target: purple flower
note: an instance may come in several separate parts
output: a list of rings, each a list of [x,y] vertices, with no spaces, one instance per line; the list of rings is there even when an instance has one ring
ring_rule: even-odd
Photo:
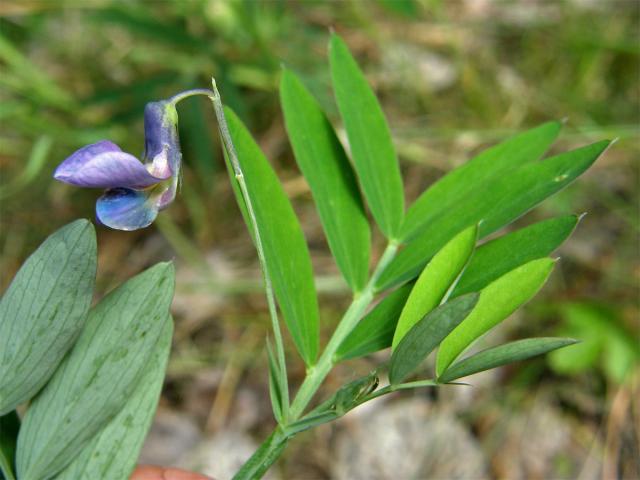
[[[174,200],[180,175],[181,155],[177,127],[177,114],[175,103],[191,92],[185,92],[168,100],[148,103],[144,111],[145,148],[142,162],[132,155],[123,151],[112,142],[105,140],[83,147],[64,160],[57,168],[54,174],[54,179],[80,187],[108,189],[98,200],[96,206],[96,215],[99,222],[114,229],[125,230],[134,230],[149,226],[155,219],[159,211],[167,206]]]

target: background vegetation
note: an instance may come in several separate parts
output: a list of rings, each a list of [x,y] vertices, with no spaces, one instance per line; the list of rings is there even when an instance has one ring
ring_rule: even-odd
[[[330,95],[326,50],[329,28],[344,36],[382,101],[400,156],[410,201],[431,182],[484,147],[512,133],[551,119],[568,118],[556,151],[607,138],[619,137],[619,141],[580,181],[519,222],[523,224],[562,213],[589,212],[559,254],[563,260],[537,300],[496,332],[504,338],[558,332],[585,340],[579,346],[495,375],[480,376],[474,388],[399,395],[387,403],[297,439],[276,473],[288,478],[367,478],[393,478],[405,471],[400,458],[409,444],[420,444],[417,475],[555,478],[597,478],[600,472],[629,479],[640,476],[638,449],[640,411],[638,381],[640,314],[638,307],[640,274],[638,196],[640,184],[640,8],[635,0],[590,1],[397,0],[322,2],[215,0],[117,1],[21,1],[0,3],[0,223],[0,286],[3,291],[25,257],[54,229],[78,217],[92,218],[96,193],[53,182],[51,174],[56,165],[80,145],[107,138],[134,154],[143,151],[142,110],[145,103],[192,87],[207,87],[213,74],[225,99],[244,119],[275,166],[301,218],[315,264],[324,325],[333,325],[349,297],[329,255],[307,186],[295,166],[284,130],[277,92],[281,63],[299,73],[334,119],[337,112]],[[223,478],[235,457],[270,428],[264,340],[268,327],[256,258],[227,180],[212,111],[206,100],[190,99],[179,107],[185,168],[183,186],[176,203],[149,229],[128,234],[99,228],[98,290],[103,292],[157,260],[175,258],[178,271],[174,346],[158,421],[145,452],[145,460],[203,468]],[[467,452],[467,471],[454,458]],[[350,366],[331,384],[353,375]],[[364,361],[351,366],[365,374],[368,364]],[[403,424],[403,414],[418,426],[415,430]],[[376,448],[387,454],[374,465]],[[301,362],[292,371],[302,379]],[[193,452],[208,451],[205,460]]]

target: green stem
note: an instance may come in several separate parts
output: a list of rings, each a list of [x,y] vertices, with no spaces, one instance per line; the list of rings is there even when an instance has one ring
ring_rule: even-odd
[[[286,446],[288,439],[278,427],[261,445],[259,448],[234,476],[232,480],[253,480],[261,478],[266,472],[277,460]]]
[[[306,377],[296,395],[291,406],[290,415],[291,420],[298,420],[324,380],[334,366],[334,357],[338,349],[347,336],[352,332],[373,299],[377,280],[395,256],[398,246],[396,242],[391,241],[381,257],[375,270],[366,286],[354,299],[341,320],[315,366],[310,368]]]
[[[267,299],[275,341],[277,358],[279,363],[281,383],[280,387],[283,397],[283,421],[287,423],[289,406],[288,389],[288,384],[284,346],[278,318],[275,299],[260,233],[253,205],[246,184],[239,160],[228,128],[220,95],[216,85],[215,79],[211,78],[213,91],[209,93],[214,107],[220,133],[244,200],[248,215],[250,219],[257,251],[263,275]]]
[[[206,96],[210,98],[214,98],[215,92],[207,89],[192,89],[185,91],[181,92],[175,95],[167,100],[171,103],[175,105],[179,102],[186,98],[193,96],[202,95]]]

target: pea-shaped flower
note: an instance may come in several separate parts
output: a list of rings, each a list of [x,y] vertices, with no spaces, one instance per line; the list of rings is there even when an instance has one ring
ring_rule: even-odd
[[[167,100],[147,103],[144,113],[145,144],[143,161],[128,153],[124,152],[114,143],[104,140],[86,146],[78,150],[62,162],[55,171],[54,179],[79,187],[108,189],[96,202],[96,216],[99,222],[111,228],[122,230],[135,230],[149,226],[155,219],[159,211],[165,208],[174,200],[180,178],[181,160],[181,153],[177,128],[178,122],[176,103],[186,97],[199,94],[210,95],[211,91],[198,89],[181,93]]]

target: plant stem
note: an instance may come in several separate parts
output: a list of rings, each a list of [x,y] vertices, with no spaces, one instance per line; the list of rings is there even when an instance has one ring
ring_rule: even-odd
[[[340,346],[347,336],[352,332],[373,299],[375,291],[375,285],[379,277],[396,255],[398,244],[391,240],[380,259],[376,268],[365,288],[356,296],[341,320],[315,366],[309,369],[305,378],[293,401],[290,411],[290,420],[296,420],[303,414],[305,409],[324,380],[334,366],[334,356]]]
[[[253,480],[261,478],[280,456],[287,443],[288,437],[277,427],[272,434],[263,442],[259,448],[234,476],[232,480]]]
[[[213,92],[206,90],[191,94],[201,94],[208,91],[213,104],[218,123],[219,130],[236,178],[241,191],[250,220],[260,264],[261,265],[276,348],[276,353],[280,370],[280,378],[282,382],[280,387],[283,397],[283,421],[287,423],[289,406],[288,389],[288,384],[284,346],[277,313],[275,298],[262,243],[261,236],[252,202],[248,192],[245,180],[227,124],[221,99],[215,80],[212,77],[212,84]],[[190,92],[177,95],[184,95]]]
[[[186,98],[193,96],[199,95],[203,95],[213,99],[215,92],[207,89],[193,89],[182,92],[181,92],[168,99],[169,102],[174,104],[174,105]]]

